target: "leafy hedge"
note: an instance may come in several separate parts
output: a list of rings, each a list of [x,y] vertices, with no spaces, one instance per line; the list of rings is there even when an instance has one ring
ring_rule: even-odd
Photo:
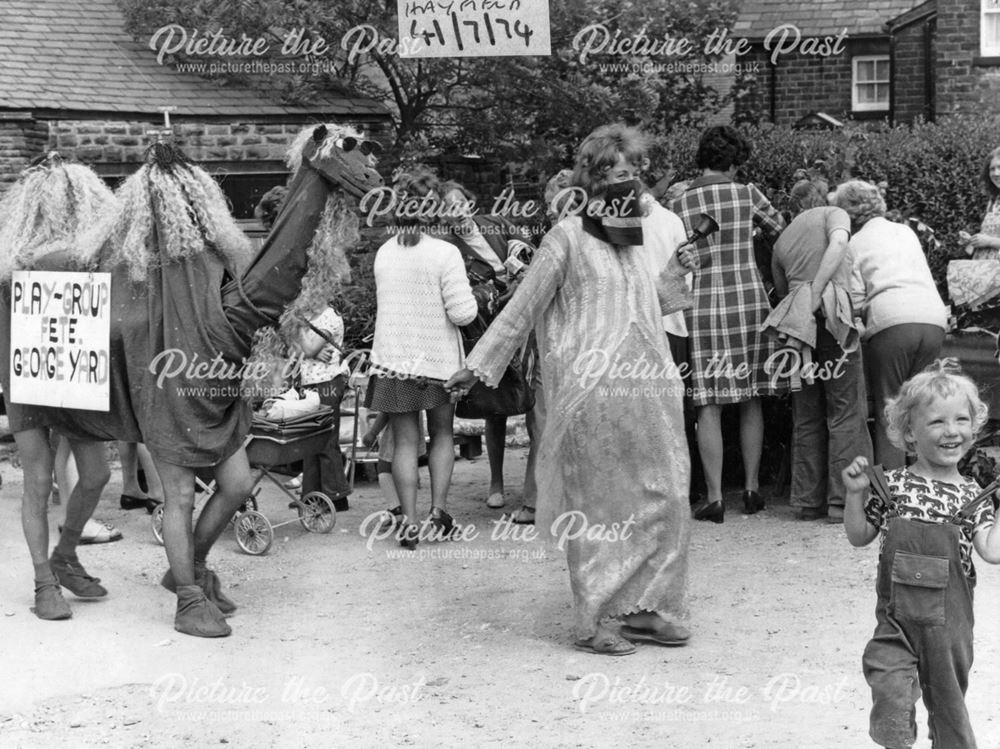
[[[352,278],[350,283],[343,286],[337,296],[337,309],[343,318],[345,326],[345,349],[370,348],[370,340],[365,339],[374,334],[376,306],[376,295],[373,271],[373,264],[376,251],[384,240],[383,232],[376,230],[364,230],[360,244],[352,253],[350,258]]]
[[[833,185],[852,176],[875,183],[887,182],[887,206],[906,216],[917,216],[933,229],[942,246],[928,257],[929,265],[944,294],[947,260],[961,253],[957,231],[977,232],[988,200],[979,176],[988,153],[1000,144],[997,117],[955,115],[939,122],[891,127],[851,124],[839,131],[802,131],[767,125],[742,128],[753,144],[753,152],[739,178],[757,184],[780,208],[793,182],[793,175],[797,169],[813,170]],[[659,140],[652,156],[672,165],[679,179],[690,178],[698,174],[694,161],[699,131],[681,130]],[[814,169],[817,160],[824,162],[820,168]]]

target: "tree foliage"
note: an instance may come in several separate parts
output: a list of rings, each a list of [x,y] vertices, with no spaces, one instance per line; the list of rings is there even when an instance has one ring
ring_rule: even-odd
[[[288,30],[304,29],[306,39],[324,39],[330,48],[322,60],[333,68],[330,72],[275,76],[250,81],[289,103],[304,103],[319,94],[352,92],[384,103],[392,114],[397,146],[415,153],[449,148],[533,163],[545,171],[563,165],[583,136],[598,125],[625,119],[660,134],[679,124],[698,122],[721,106],[728,93],[711,88],[700,71],[664,71],[668,62],[710,62],[703,49],[709,34],[730,27],[735,17],[736,0],[657,0],[616,2],[609,0],[550,0],[552,56],[402,59],[390,42],[397,34],[396,1],[392,0],[120,0],[129,32],[144,41],[159,27],[172,23],[207,35],[219,30],[229,37],[269,37],[274,54]],[[622,39],[689,40],[695,52],[684,58],[662,54],[593,54],[584,60],[572,44],[582,29],[597,24]],[[340,41],[358,27],[373,27],[382,43],[350,57]]]

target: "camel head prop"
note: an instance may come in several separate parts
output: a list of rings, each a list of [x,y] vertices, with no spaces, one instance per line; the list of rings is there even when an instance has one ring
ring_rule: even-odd
[[[296,172],[304,163],[321,173],[325,178],[345,191],[351,197],[360,198],[369,191],[382,185],[384,181],[375,169],[376,158],[383,148],[378,142],[366,138],[358,131],[346,126],[333,124],[323,124],[302,130],[289,149],[288,160],[289,166]]]
[[[304,128],[290,146],[286,162],[294,173],[286,196],[264,245],[240,280],[224,289],[223,300],[228,318],[249,352],[254,332],[263,327],[281,327],[286,336],[305,318],[313,317],[334,294],[339,284],[349,279],[348,250],[358,242],[357,200],[370,190],[383,185],[382,179],[374,167],[377,144],[353,128],[334,123]]]

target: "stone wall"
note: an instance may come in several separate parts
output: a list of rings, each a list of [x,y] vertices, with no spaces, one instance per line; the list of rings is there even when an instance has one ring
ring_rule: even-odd
[[[36,120],[28,113],[0,114],[0,194],[34,158],[54,148],[68,157],[91,166],[104,176],[121,176],[131,173],[142,160],[144,152],[155,139],[148,131],[163,128],[161,123],[151,121],[79,120]],[[284,152],[305,124],[243,121],[237,122],[173,122],[174,141],[193,160],[212,170],[212,164],[225,165],[227,171],[239,171],[240,163],[246,162],[249,171],[283,171]],[[388,123],[356,123],[356,127],[384,143],[390,136]]]
[[[78,120],[35,120],[27,113],[5,116],[0,113],[0,194],[34,158],[50,150],[58,150],[68,157],[89,165],[111,182],[134,171],[142,160],[145,151],[156,138],[147,131],[162,128],[162,124],[150,121]],[[276,184],[283,182],[286,171],[284,160],[287,148],[303,127],[301,123],[235,122],[176,122],[172,123],[175,143],[193,160],[218,176],[226,174],[231,182],[241,172],[274,172]],[[442,154],[426,160],[442,178],[457,180],[477,195],[481,210],[488,210],[496,196],[509,184],[510,176],[498,160],[451,154]],[[391,127],[387,122],[377,123],[352,123],[359,129],[388,146],[391,141]],[[387,180],[395,165],[388,154],[379,168]],[[528,197],[537,198],[533,191]]]
[[[12,113],[0,113],[0,195],[4,192],[7,186],[17,180],[19,174],[32,160],[46,151],[49,138],[49,128],[47,123],[34,120],[29,113]]]
[[[247,161],[282,160],[289,144],[302,128],[302,124],[268,124],[248,122],[210,123],[173,123],[174,142],[195,162],[224,161]],[[148,132],[163,127],[149,122],[79,121],[59,121],[51,123],[49,140],[51,147],[72,155],[80,161],[91,164],[126,163],[140,162],[146,149],[157,138]]]

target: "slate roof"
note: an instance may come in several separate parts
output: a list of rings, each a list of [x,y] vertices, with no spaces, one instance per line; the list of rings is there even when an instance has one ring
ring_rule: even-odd
[[[783,0],[743,0],[733,32],[733,36],[754,39],[763,39],[772,29],[785,24],[792,24],[798,27],[803,37],[834,36],[846,28],[849,36],[884,33],[883,25],[888,21],[920,4],[920,0],[800,0],[794,3]]]
[[[124,17],[113,0],[0,0],[0,109],[37,109],[153,114],[159,116],[159,106],[177,106],[176,115],[298,115],[322,113],[343,117],[360,116],[387,116],[386,108],[373,100],[329,95],[312,100],[309,107],[286,107],[247,87],[220,84],[194,74],[178,72],[168,65],[157,64],[156,53],[124,31]]]

